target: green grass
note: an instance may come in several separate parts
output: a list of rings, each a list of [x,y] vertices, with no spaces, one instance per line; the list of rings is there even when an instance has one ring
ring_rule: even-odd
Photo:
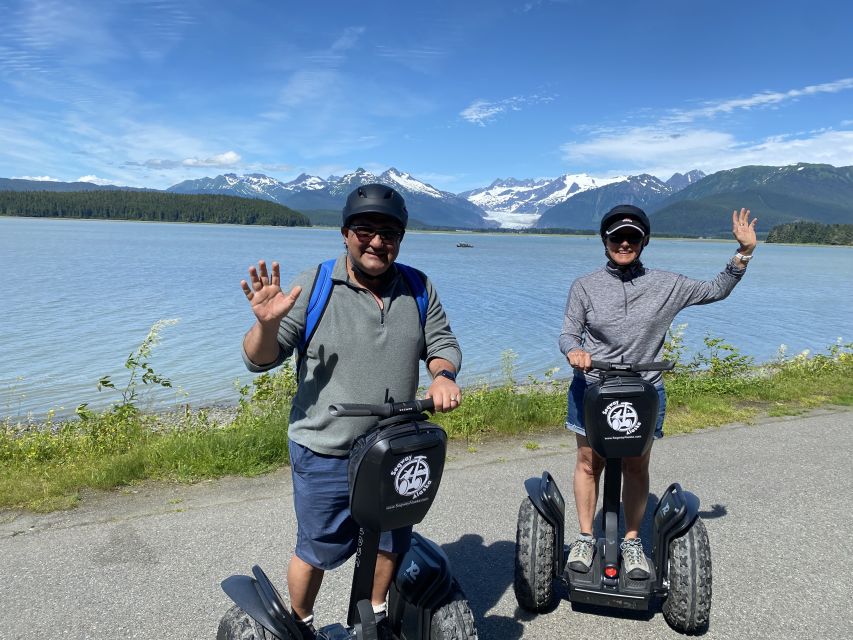
[[[189,414],[165,424],[159,416],[142,414],[135,406],[134,370],[120,403],[101,413],[78,407],[78,420],[50,422],[41,430],[23,432],[9,418],[0,423],[0,508],[22,508],[42,512],[73,507],[86,489],[108,490],[148,480],[190,482],[229,475],[258,475],[288,464],[287,429],[290,404],[296,385],[293,369],[286,365],[276,375],[264,374],[256,377],[251,387],[243,387],[236,418],[230,424],[215,424],[203,411]],[[798,415],[818,406],[853,406],[853,345],[834,344],[825,354],[778,359],[760,367],[718,339],[706,338],[707,351],[682,365],[677,334],[668,342],[668,357],[680,363],[675,372],[666,374],[668,401],[666,433],[677,434],[733,423],[751,423],[761,416]],[[523,386],[513,381],[513,354],[508,351],[503,361],[505,383],[499,387],[475,386],[464,389],[462,406],[450,413],[434,415],[433,421],[443,426],[451,439],[463,441],[469,453],[476,453],[478,443],[487,439],[560,431],[566,415],[566,382],[552,380],[553,370],[542,380],[529,379]],[[155,385],[163,382],[144,360],[137,363]],[[524,447],[535,451],[540,445],[525,438]]]

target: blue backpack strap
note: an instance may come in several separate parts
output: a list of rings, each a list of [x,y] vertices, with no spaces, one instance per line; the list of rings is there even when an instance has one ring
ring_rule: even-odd
[[[421,326],[423,330],[425,326],[428,306],[428,296],[423,275],[415,269],[404,264],[399,263],[395,263],[397,268],[403,276],[418,306]]]
[[[311,291],[306,313],[306,321],[305,328],[297,348],[297,360],[301,360],[327,306],[333,286],[331,275],[337,259],[331,259],[319,265]]]

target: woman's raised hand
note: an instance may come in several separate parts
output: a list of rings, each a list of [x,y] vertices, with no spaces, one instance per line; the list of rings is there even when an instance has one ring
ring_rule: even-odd
[[[755,228],[757,218],[749,220],[750,210],[743,208],[738,212],[737,210],[733,211],[732,219],[733,227],[733,234],[735,238],[739,243],[741,252],[751,253],[754,249],[757,243]]]

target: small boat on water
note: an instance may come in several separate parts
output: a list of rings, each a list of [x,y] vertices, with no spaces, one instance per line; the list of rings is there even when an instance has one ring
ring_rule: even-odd
[[[473,248],[473,245],[469,243],[464,242],[460,242],[455,245],[459,248]]]

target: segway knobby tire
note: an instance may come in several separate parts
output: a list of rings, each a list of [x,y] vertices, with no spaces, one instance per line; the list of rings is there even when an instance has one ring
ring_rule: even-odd
[[[682,536],[671,541],[669,549],[669,593],[662,607],[664,618],[674,630],[684,633],[696,633],[708,628],[712,595],[712,568],[709,538],[704,523],[698,517],[693,526]]]
[[[220,621],[217,633],[216,640],[302,640],[293,638],[280,638],[259,624],[238,606],[234,604],[224,615]]]
[[[473,614],[463,591],[455,582],[448,601],[432,613],[430,640],[478,640]]]
[[[553,587],[554,567],[555,532],[553,526],[543,518],[530,499],[525,499],[521,504],[518,517],[515,560],[514,589],[517,601],[522,608],[531,611],[540,612],[548,609],[553,605],[554,595]]]

